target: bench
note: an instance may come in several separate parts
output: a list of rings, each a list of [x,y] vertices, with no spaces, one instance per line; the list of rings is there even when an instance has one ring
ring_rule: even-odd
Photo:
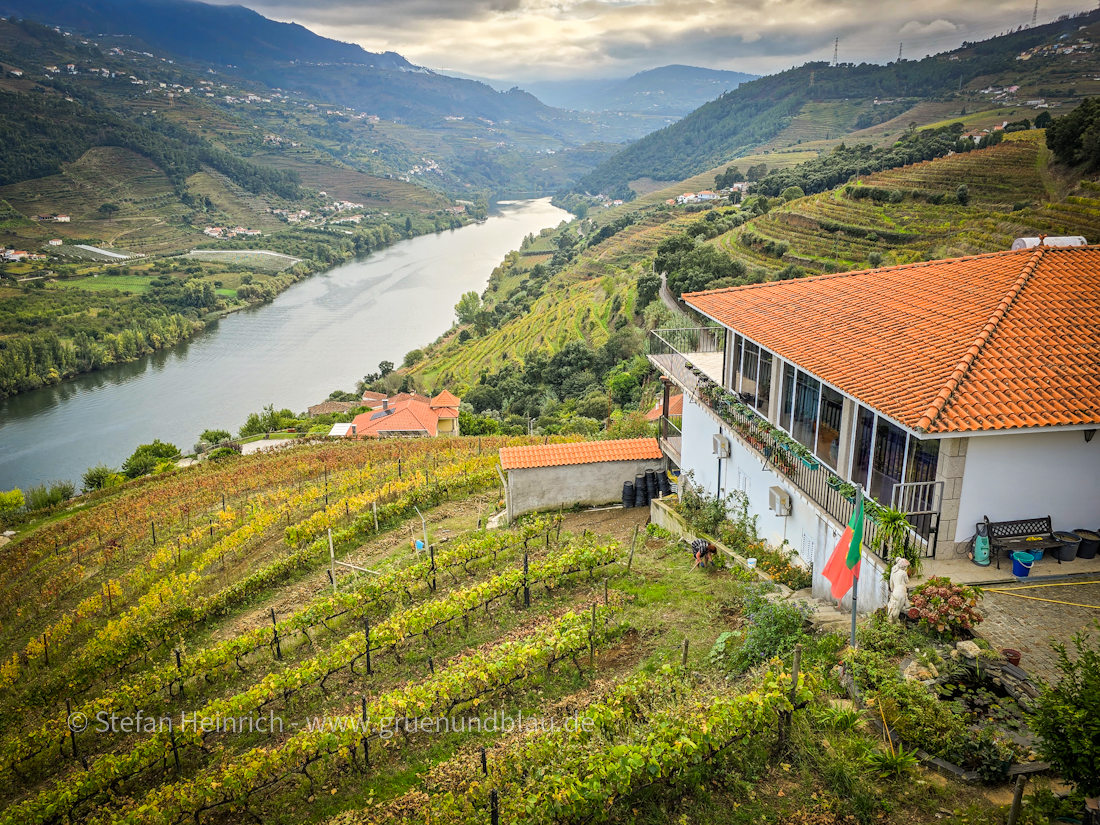
[[[1000,570],[1000,549],[1004,550],[1006,556],[1011,557],[1011,552],[1039,549],[1047,550],[1061,547],[1061,542],[1054,538],[1051,519],[1049,515],[1045,517],[1010,521],[991,522],[987,515],[983,517],[986,534],[989,539],[991,552],[996,557],[997,567]]]

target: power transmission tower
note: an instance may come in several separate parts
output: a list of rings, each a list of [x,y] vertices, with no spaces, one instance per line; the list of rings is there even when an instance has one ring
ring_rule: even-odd
[[[1039,2],[1039,0],[1036,0],[1034,7],[1033,14],[1031,22],[1031,28],[1035,28],[1037,21],[1037,17]]]
[[[834,46],[833,68],[838,66],[838,54],[839,38],[836,38]]]
[[[809,85],[811,89],[814,86],[815,76],[815,71],[811,69],[810,77],[810,81]]]
[[[902,61],[902,57],[903,43],[899,43],[899,49],[897,61],[899,63]]]

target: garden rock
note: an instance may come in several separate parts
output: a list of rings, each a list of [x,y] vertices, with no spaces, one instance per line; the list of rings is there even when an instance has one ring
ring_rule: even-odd
[[[916,660],[912,660],[902,671],[902,677],[908,680],[914,680],[923,682],[934,679],[935,675],[927,667]]]
[[[969,659],[977,659],[981,652],[981,648],[977,644],[972,641],[961,641],[956,644],[956,650]]]

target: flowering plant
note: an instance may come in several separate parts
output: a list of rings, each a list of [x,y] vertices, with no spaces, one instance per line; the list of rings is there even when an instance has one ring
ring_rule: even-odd
[[[978,600],[983,597],[980,588],[953,583],[949,578],[933,576],[914,590],[910,599],[912,607],[909,612],[910,617],[919,619],[922,627],[953,638],[957,637],[964,631],[969,632],[984,619],[977,608]]]

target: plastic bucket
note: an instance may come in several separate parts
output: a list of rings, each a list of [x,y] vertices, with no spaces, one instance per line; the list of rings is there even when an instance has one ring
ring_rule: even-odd
[[[1012,554],[1013,572],[1013,576],[1020,578],[1027,577],[1034,562],[1034,557],[1031,553],[1025,552],[1017,552]]]
[[[750,558],[746,560],[749,569],[755,569],[757,562],[757,558]]]
[[[1093,531],[1084,529],[1077,529],[1072,531],[1082,539],[1077,551],[1077,557],[1083,559],[1090,559],[1095,558],[1100,547],[1100,535]]]

